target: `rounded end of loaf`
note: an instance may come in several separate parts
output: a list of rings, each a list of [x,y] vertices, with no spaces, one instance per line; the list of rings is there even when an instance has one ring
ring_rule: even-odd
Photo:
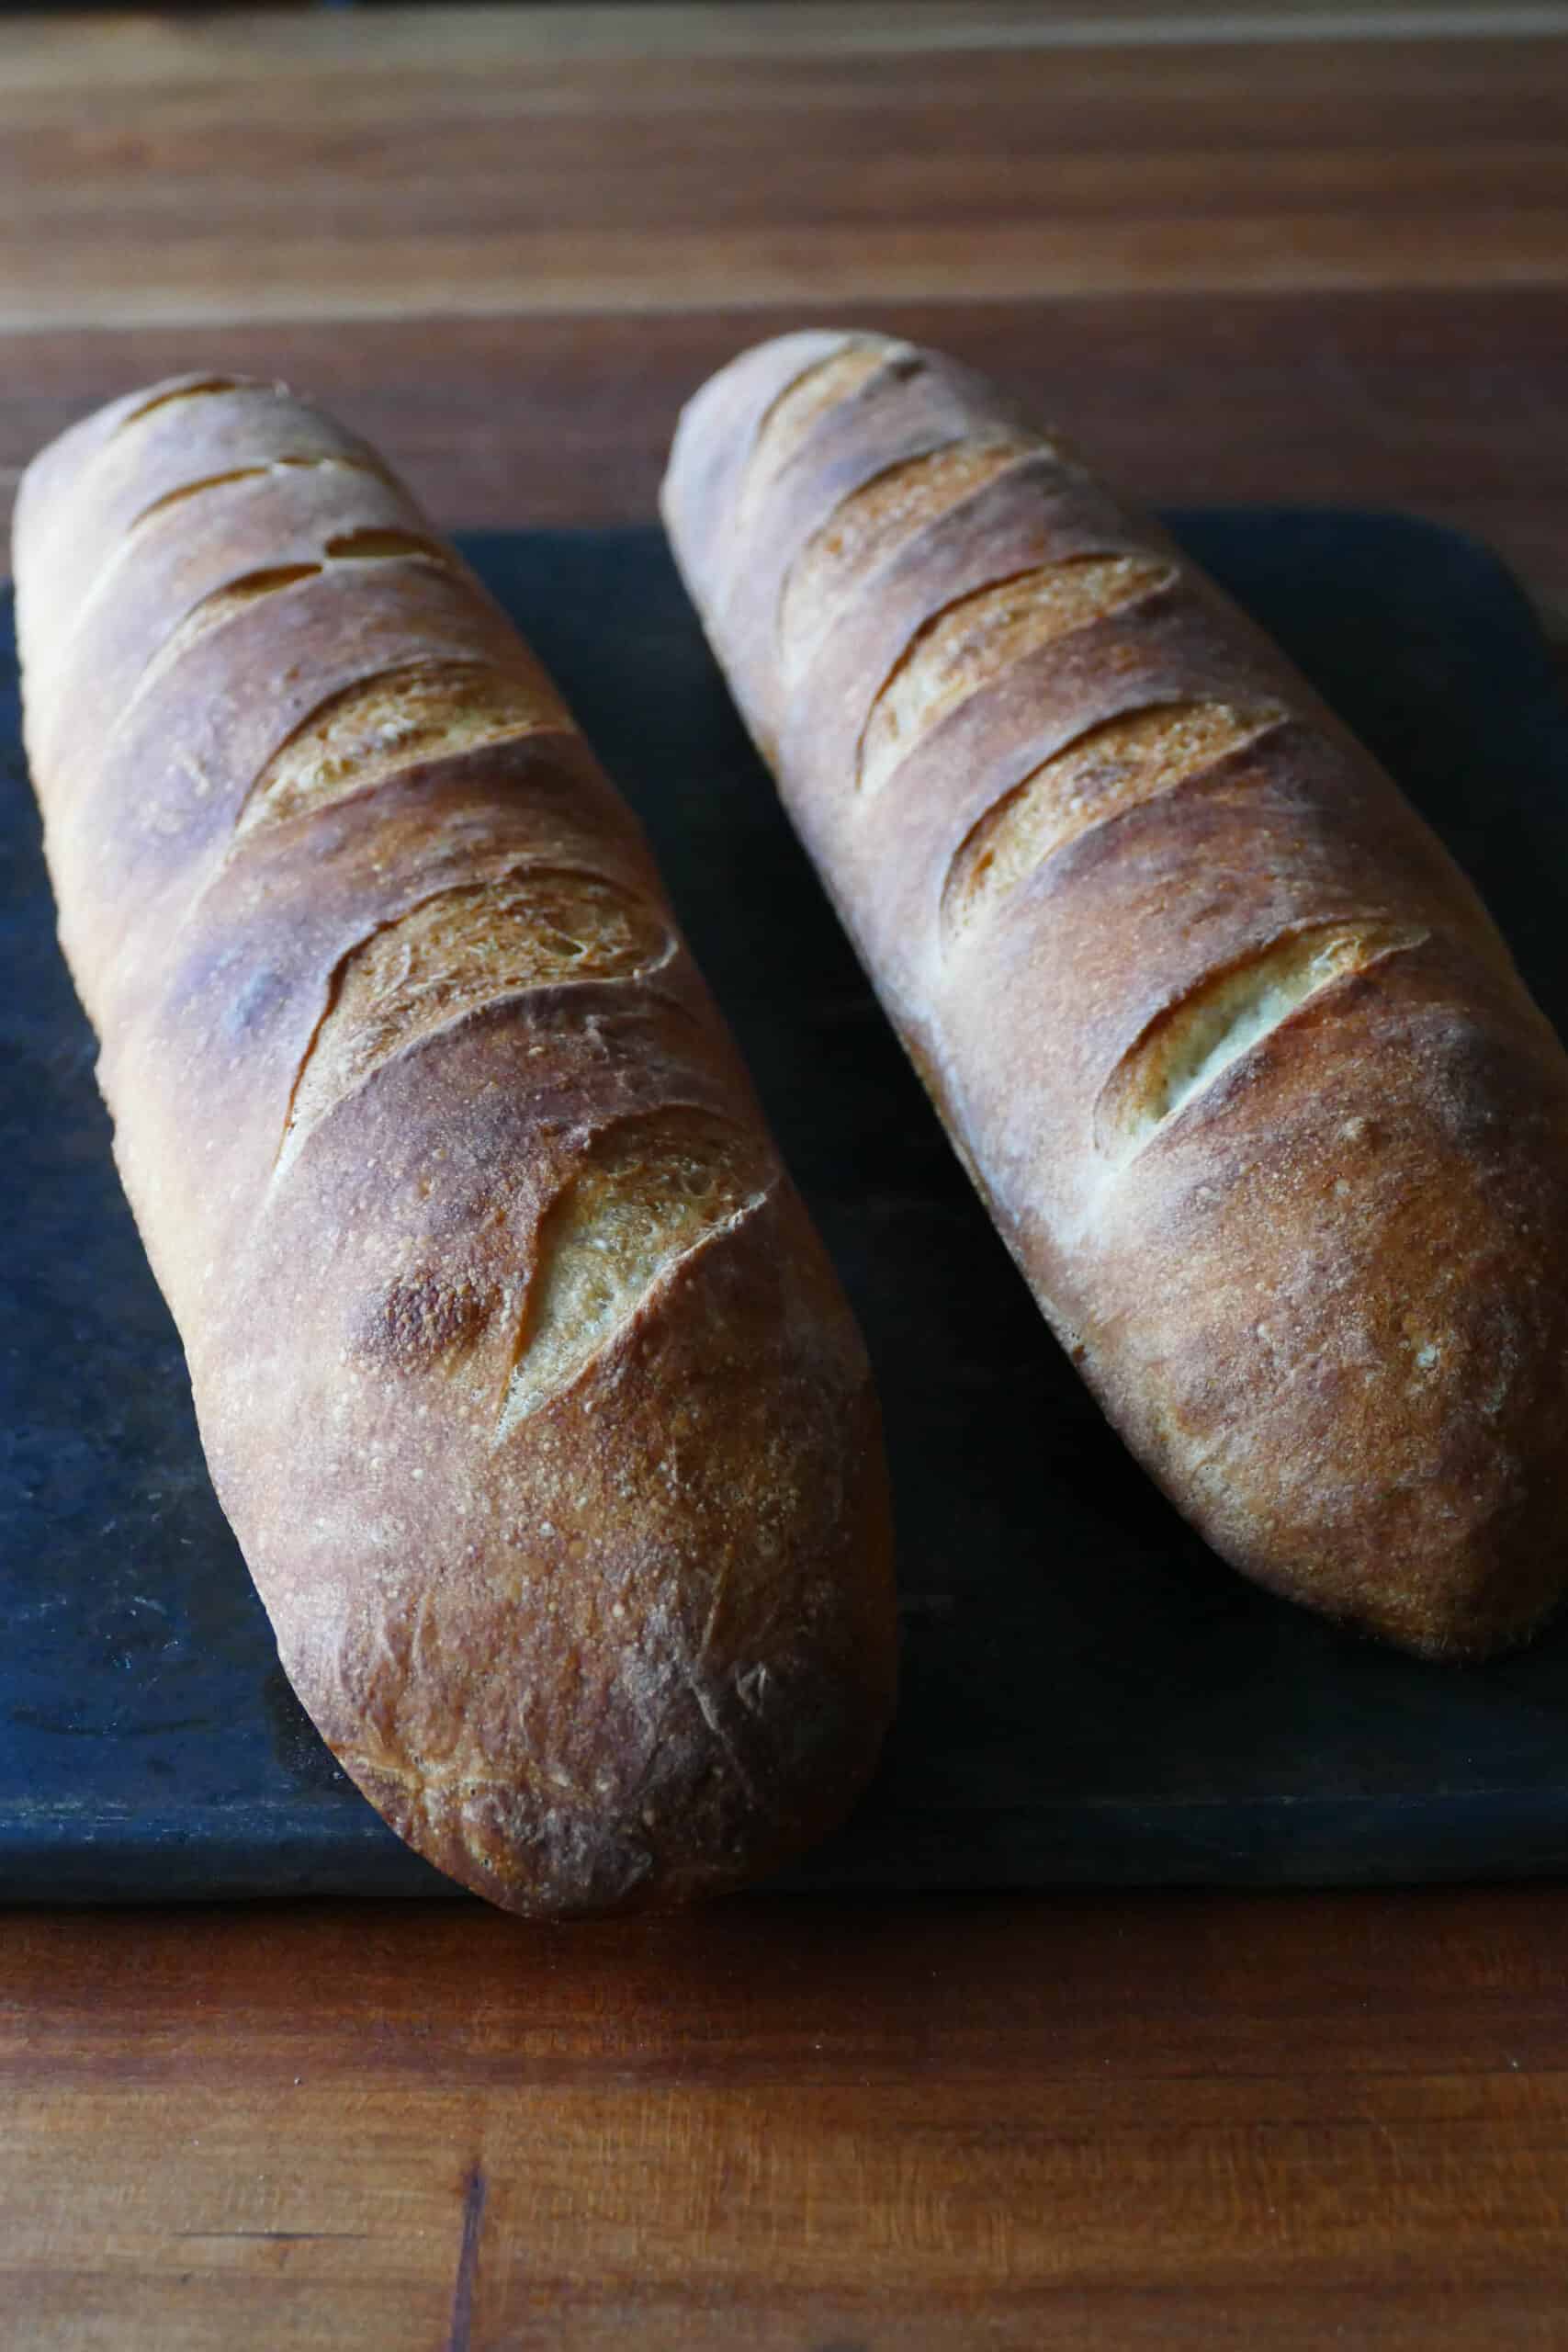
[[[727,549],[733,551],[735,511],[759,436],[766,424],[775,420],[784,426],[784,446],[792,447],[813,411],[804,402],[799,419],[774,416],[788,394],[819,380],[831,391],[836,381],[826,371],[852,363],[858,352],[877,356],[901,347],[889,339],[845,328],[807,328],[784,334],[746,348],[703,382],[682,408],[660,494],[660,510],[678,563],[699,611],[707,609],[715,594],[715,575]]]
[[[1437,1555],[1419,1565],[1391,1604],[1387,1592],[1375,1595],[1355,1620],[1371,1634],[1433,1663],[1477,1664],[1521,1647],[1558,1617],[1568,1596],[1568,1564],[1559,1525],[1527,1525],[1502,1544],[1491,1540],[1478,1561]]]
[[[1477,967],[1457,1011],[1457,952],[1434,939],[1404,946],[1308,1001],[1125,1164],[1102,1198],[1100,1284],[1115,1300],[1115,1323],[1087,1331],[1086,1371],[1134,1450],[1221,1556],[1272,1590],[1425,1658],[1481,1659],[1528,1640],[1568,1599],[1568,1302],[1560,1273],[1568,1217],[1568,1073],[1545,1023]],[[1349,1023],[1360,1028],[1363,1052],[1348,1059],[1342,1045]]]
[[[1269,1589],[1351,1629],[1430,1662],[1477,1663],[1523,1645],[1559,1614],[1568,1595],[1568,1477],[1563,1474],[1568,1447],[1533,1457],[1511,1436],[1490,1446],[1465,1446],[1465,1464],[1451,1480],[1434,1475],[1423,1490],[1392,1474],[1348,1511],[1335,1509],[1350,1493],[1349,1481],[1325,1477],[1322,1508],[1310,1524],[1258,1526],[1236,1534],[1224,1503],[1184,1498],[1223,1558]],[[1428,1430],[1412,1430],[1411,1457],[1419,1462]],[[1355,1424],[1347,1420],[1341,1432],[1348,1449],[1355,1444]]]
[[[889,1498],[874,1396],[858,1335],[797,1200],[783,1182],[663,1272],[590,1362],[497,1437],[494,1388],[484,1383],[482,1413],[454,1421],[450,1365],[430,1382],[407,1348],[408,1317],[390,1341],[363,1311],[333,1394],[288,1413],[233,1477],[215,1454],[220,1486],[276,1627],[285,1670],[333,1753],[397,1834],[450,1878],[523,1917],[560,1919],[682,1905],[732,1889],[782,1868],[838,1823],[870,1776],[893,1707],[897,1638]],[[225,1373],[255,1398],[268,1390],[264,1365]],[[397,1454],[397,1483],[367,1470],[384,1446]],[[256,1464],[286,1465],[282,1478],[257,1487]]]
[[[328,1743],[364,1794],[403,1840],[457,1883],[523,1918],[567,1920],[686,1906],[761,1881],[800,1858],[841,1821],[870,1778],[893,1706],[892,1642],[843,1607],[846,1585],[864,1578],[877,1550],[862,1536],[853,1558],[818,1560],[795,1639],[784,1643],[756,1623],[733,1657],[678,1665],[638,1643],[592,1672],[593,1687],[547,1702],[532,1661],[521,1668],[513,1690],[530,1717],[520,1767],[485,1751],[469,1770],[367,1758],[349,1736]],[[630,1690],[679,1679],[683,1688],[660,1699],[657,1740],[638,1723],[603,1749],[592,1787],[551,1770],[550,1745],[576,1748],[583,1723],[619,1722]],[[536,1718],[553,1702],[558,1722],[542,1738]],[[288,1669],[310,1699],[309,1678],[294,1657]]]
[[[1142,1410],[1119,1407],[1111,1383],[1098,1384],[1117,1424],[1155,1477],[1223,1560],[1281,1599],[1426,1660],[1475,1663],[1524,1645],[1560,1613],[1568,1595],[1568,1430],[1534,1447],[1529,1425],[1493,1440],[1473,1430],[1474,1390],[1412,1411],[1402,1378],[1366,1382],[1353,1409],[1339,1402],[1316,1420],[1302,1395],[1288,1439],[1271,1445],[1268,1414],[1231,1449],[1173,1456],[1168,1429],[1150,1442]],[[1387,1429],[1404,1419],[1404,1454],[1386,1449]],[[1383,1462],[1362,1465],[1362,1452],[1382,1453]],[[1262,1394],[1266,1374],[1255,1363],[1249,1368]],[[1302,1386],[1316,1385],[1310,1367]]]
[[[1418,1657],[1434,1663],[1472,1664],[1503,1655],[1529,1642],[1559,1614],[1568,1595],[1568,1561],[1560,1529],[1534,1512],[1524,1524],[1503,1531],[1488,1526],[1473,1541],[1435,1544],[1404,1558],[1326,1560],[1321,1554],[1297,1570],[1237,1551],[1227,1555],[1232,1564],[1282,1597]]]
[[[84,529],[70,509],[84,486],[96,499],[132,482],[146,461],[148,442],[178,435],[190,402],[210,394],[276,393],[282,389],[258,379],[189,370],[123,394],[71,424],[32,457],[18,481],[11,533],[18,642],[24,663],[80,591],[84,548],[93,553],[96,514]]]

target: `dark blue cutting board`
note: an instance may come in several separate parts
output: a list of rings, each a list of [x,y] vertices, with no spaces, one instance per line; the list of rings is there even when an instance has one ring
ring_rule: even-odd
[[[865,1328],[883,1393],[899,1521],[905,1657],[902,1710],[873,1792],[800,1883],[870,1886],[1345,1883],[1549,1872],[1568,1864],[1568,1625],[1508,1660],[1461,1671],[1406,1661],[1252,1590],[1211,1556],[1133,1466],[1057,1351],[943,1142],[740,732],[656,531],[476,537],[467,550],[555,673],[649,831],[692,941],[739,1033],[789,1159],[834,1251]],[[95,1048],[62,965],[21,758],[7,606],[0,661],[0,1897],[114,1899],[306,1892],[430,1894],[446,1886],[395,1841],[333,1763],[283,1683],[265,1619],[204,1474],[179,1348],[118,1187],[92,1072]],[[1547,653],[1519,593],[1489,554],[1452,534],[1394,515],[1254,511],[1174,516],[1178,536],[1266,624],[1390,766],[1482,887],[1559,1026],[1568,1020],[1568,729]]]

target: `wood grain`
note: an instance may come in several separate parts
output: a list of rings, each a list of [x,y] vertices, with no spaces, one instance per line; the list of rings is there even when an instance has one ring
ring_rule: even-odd
[[[705,1918],[538,1935],[463,1905],[0,1917],[0,2348],[181,2352],[228,2341],[405,2352],[622,2347],[812,2352],[1241,2352],[1562,2346],[1568,2212],[1568,1893],[1520,1889],[1382,1896],[732,1904]],[[646,520],[679,401],[745,338],[835,312],[943,344],[1023,385],[1152,502],[1320,500],[1408,506],[1492,537],[1546,602],[1568,617],[1568,11],[1557,7],[1186,6],[1180,0],[767,5],[8,18],[0,24],[0,489],[67,418],[132,384],[187,365],[282,374],[340,407],[394,456],[446,526]]]
[[[1519,1889],[1486,1895],[728,1904],[706,1917],[539,1933],[470,1907],[311,1907],[6,1920],[0,1949],[0,2070],[8,2096],[0,2167],[0,2341],[168,2351],[213,2344],[243,2306],[248,2341],[386,2346],[827,2346],[1316,2347],[1559,2345],[1568,2182],[1568,2067],[1560,1962],[1568,1894]]]
[[[1212,42],[1084,48],[1041,41],[944,48],[868,38],[829,37],[807,7],[765,53],[679,38],[694,11],[636,11],[649,29],[627,51],[546,38],[539,12],[457,11],[388,40],[380,17],[171,21],[148,18],[82,43],[69,64],[36,31],[0,29],[0,328],[545,311],[1027,299],[1106,291],[1563,283],[1568,275],[1568,83],[1554,40]]]

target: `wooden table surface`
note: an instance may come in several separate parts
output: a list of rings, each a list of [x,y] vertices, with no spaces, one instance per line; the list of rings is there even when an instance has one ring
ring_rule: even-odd
[[[330,1906],[0,1917],[0,2346],[184,2347],[790,2347],[792,2352],[953,2352],[953,2347],[1561,2347],[1568,2344],[1568,1893],[1550,1887],[1364,1895],[736,1901],[699,1918],[543,1933],[468,1907]],[[940,341],[1021,381],[1151,501],[1321,500],[1398,504],[1473,528],[1504,548],[1553,618],[1568,616],[1568,8],[1534,6],[1188,10],[1170,5],[637,7],[0,22],[0,485],[71,414],[172,368],[260,368],[319,390],[386,446],[446,525],[647,518],[677,403],[739,341],[807,318],[856,319]]]

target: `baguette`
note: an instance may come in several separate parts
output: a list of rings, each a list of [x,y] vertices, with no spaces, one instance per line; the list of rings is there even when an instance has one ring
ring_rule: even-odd
[[[512,1911],[557,1917],[671,1902],[738,1883],[792,1855],[841,1814],[867,1775],[892,1702],[894,1630],[888,1512],[875,1408],[860,1337],[667,903],[644,841],[531,652],[371,450],[277,387],[189,377],[123,399],[66,433],[26,473],[15,528],[27,737],[68,959],[95,1028],[124,1185],[186,1349],[205,1452],[296,1690],[335,1755],[397,1832],[452,1878]]]
[[[1269,1587],[1422,1654],[1477,1656],[1525,1636],[1561,1600],[1568,1576],[1568,1061],[1471,887],[1392,784],[1267,640],[1150,521],[1112,498],[1070,449],[964,367],[882,335],[790,334],[747,352],[702,387],[681,418],[662,498],[676,559],[747,723],[936,1107],[1050,1324],[1135,1454],[1220,1555]]]

